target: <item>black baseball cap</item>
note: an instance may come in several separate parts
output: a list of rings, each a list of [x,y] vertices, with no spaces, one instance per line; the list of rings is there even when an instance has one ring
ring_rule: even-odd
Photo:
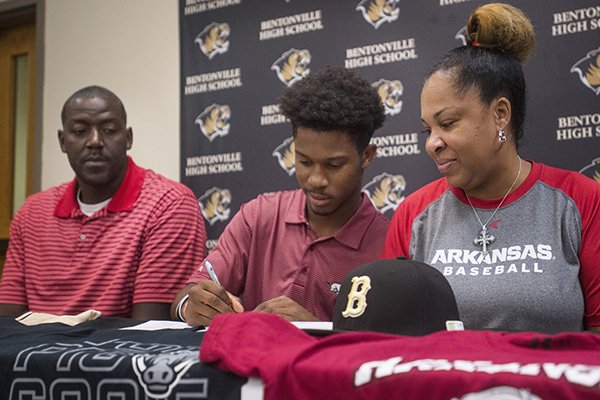
[[[348,273],[343,280],[335,304],[333,318],[333,331],[374,331],[413,336],[419,336],[446,329],[446,320],[459,320],[458,308],[452,288],[441,272],[429,265],[403,258],[381,260],[360,266]]]

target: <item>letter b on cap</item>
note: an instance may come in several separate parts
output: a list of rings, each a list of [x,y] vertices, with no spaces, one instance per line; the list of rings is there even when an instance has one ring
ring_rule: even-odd
[[[369,276],[364,275],[362,276],[356,276],[351,279],[352,286],[348,295],[348,301],[346,305],[346,309],[342,312],[342,316],[355,318],[361,316],[364,312],[367,306],[366,297],[367,292],[371,289],[371,281]]]

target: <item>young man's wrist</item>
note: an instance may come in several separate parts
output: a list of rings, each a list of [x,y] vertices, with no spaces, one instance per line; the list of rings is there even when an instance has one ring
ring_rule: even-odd
[[[187,303],[189,299],[189,294],[187,294],[181,298],[177,305],[176,310],[176,315],[179,320],[183,322],[187,322],[185,319],[185,308],[187,308]]]

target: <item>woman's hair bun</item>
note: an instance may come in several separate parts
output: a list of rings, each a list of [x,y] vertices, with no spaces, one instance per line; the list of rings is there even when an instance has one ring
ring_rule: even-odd
[[[490,3],[476,8],[471,15],[467,23],[467,33],[472,45],[485,48],[493,48],[514,56],[522,63],[531,55],[535,46],[535,36],[533,26],[529,18],[520,10],[512,5],[501,3]]]

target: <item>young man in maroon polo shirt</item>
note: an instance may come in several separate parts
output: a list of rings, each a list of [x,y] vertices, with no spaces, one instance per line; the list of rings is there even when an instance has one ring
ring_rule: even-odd
[[[385,116],[379,96],[367,81],[341,67],[330,67],[319,73],[309,75],[285,91],[280,102],[281,111],[292,123],[294,140],[295,172],[301,189],[262,195],[243,205],[222,234],[217,245],[204,262],[191,276],[188,284],[176,295],[171,308],[171,316],[185,321],[191,325],[207,325],[216,314],[228,312],[261,311],[274,313],[290,320],[331,320],[337,290],[346,273],[359,265],[377,260],[388,224],[387,219],[373,207],[368,197],[361,192],[363,173],[375,156],[376,146],[370,143],[373,132],[383,124]],[[210,279],[207,269],[213,267],[217,278]]]
[[[127,127],[125,110],[120,98],[103,87],[91,86],[78,90],[66,100],[62,112],[63,129],[58,132],[60,148],[65,153],[76,176],[74,180],[30,196],[15,216],[10,228],[10,242],[0,288],[0,315],[18,316],[27,311],[66,315],[76,314],[89,309],[101,311],[104,316],[130,317],[136,319],[169,319],[169,308],[173,297],[195,267],[205,256],[206,233],[197,201],[191,190],[183,185],[169,180],[151,171],[138,167],[127,154],[133,139],[132,129]]]

